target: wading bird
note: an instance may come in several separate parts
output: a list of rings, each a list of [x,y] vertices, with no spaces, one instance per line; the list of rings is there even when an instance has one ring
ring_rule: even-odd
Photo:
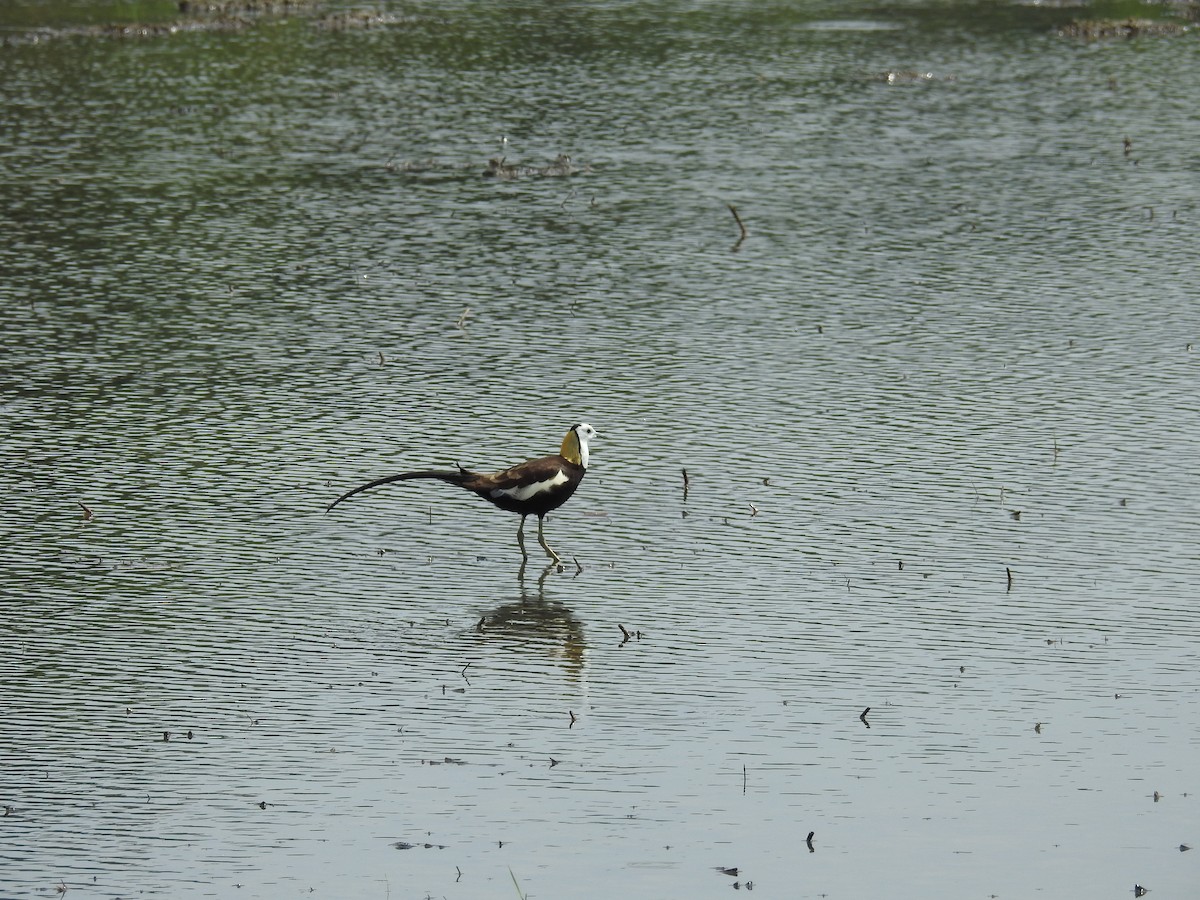
[[[496,473],[477,473],[458,466],[457,470],[428,470],[408,472],[380,478],[345,493],[327,507],[327,512],[349,497],[372,488],[397,481],[421,479],[434,479],[460,486],[502,509],[522,515],[517,535],[522,556],[526,558],[523,531],[526,517],[531,514],[538,515],[538,541],[555,564],[562,560],[546,542],[543,529],[545,515],[562,505],[573,495],[587,471],[589,460],[589,441],[599,435],[590,424],[582,423],[572,427],[564,437],[558,454],[530,460]]]

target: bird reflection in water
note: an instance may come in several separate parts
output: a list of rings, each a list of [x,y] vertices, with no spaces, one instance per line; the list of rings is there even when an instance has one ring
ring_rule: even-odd
[[[562,601],[545,598],[545,581],[557,567],[552,564],[544,569],[538,578],[535,590],[526,582],[524,561],[518,572],[519,595],[517,599],[502,603],[481,616],[475,627],[476,633],[491,643],[516,647],[529,651],[545,651],[574,680],[578,680],[583,672],[586,650],[583,624]]]

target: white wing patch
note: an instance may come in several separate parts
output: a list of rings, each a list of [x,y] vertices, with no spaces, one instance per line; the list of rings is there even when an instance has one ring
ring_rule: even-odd
[[[541,493],[548,492],[570,480],[560,468],[555,475],[548,479],[508,489],[494,489],[491,493],[492,497],[506,496],[519,501],[525,501]]]

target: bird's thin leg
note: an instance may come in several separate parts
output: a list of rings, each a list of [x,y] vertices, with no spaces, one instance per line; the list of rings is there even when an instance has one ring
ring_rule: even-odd
[[[526,516],[521,516],[521,522],[517,534],[518,544],[521,551],[523,560],[528,559],[528,555],[525,548],[524,538],[524,534],[523,532]]]
[[[538,536],[539,542],[548,555],[555,564],[561,564],[561,559],[551,548],[545,541],[543,530],[544,522],[544,516],[539,516]]]

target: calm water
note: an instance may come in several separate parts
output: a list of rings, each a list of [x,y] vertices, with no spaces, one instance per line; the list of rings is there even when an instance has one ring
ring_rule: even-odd
[[[1077,11],[1011,4],[653,3],[395,5],[378,28],[331,30],[304,19],[140,39],[55,37],[0,46],[2,148],[0,638],[0,897],[172,897],[635,898],[756,896],[860,898],[1125,897],[1144,884],[1157,900],[1193,896],[1200,881],[1200,463],[1200,305],[1199,49],[1195,35],[1081,43],[1054,34]],[[581,492],[546,525],[551,542],[583,570],[519,569],[513,518],[438,483],[391,485],[323,513],[342,490],[393,471],[456,463],[488,469],[551,451],[580,419],[601,430]],[[488,158],[543,168],[563,152],[583,171],[572,177],[482,178]],[[113,16],[162,17],[161,6],[107,6]],[[43,6],[20,3],[10,21],[38,25]]]

